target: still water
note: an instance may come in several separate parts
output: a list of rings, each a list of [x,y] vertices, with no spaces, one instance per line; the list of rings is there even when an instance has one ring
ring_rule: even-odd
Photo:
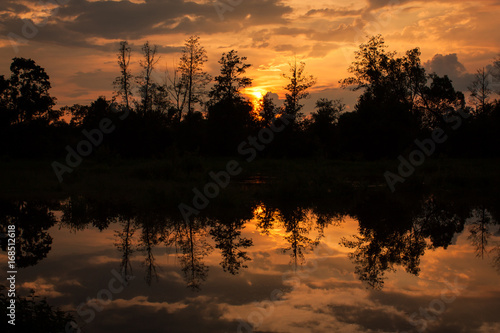
[[[175,213],[124,204],[110,204],[75,196],[60,201],[1,201],[1,230],[5,234],[8,223],[17,225],[17,293],[27,299],[42,300],[72,316],[66,318],[67,327],[78,327],[83,332],[428,332],[500,332],[500,235],[496,205],[477,202],[466,204],[426,194],[412,200],[388,200],[378,195],[363,199],[296,202],[256,201],[236,207],[223,207],[210,211],[187,224]],[[4,241],[0,257],[3,263],[7,262]]]

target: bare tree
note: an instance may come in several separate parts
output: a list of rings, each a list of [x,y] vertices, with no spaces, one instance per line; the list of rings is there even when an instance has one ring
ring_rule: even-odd
[[[167,94],[171,97],[175,104],[175,107],[177,111],[176,117],[178,121],[180,121],[186,100],[186,96],[187,97],[185,84],[183,82],[182,77],[178,68],[174,68],[172,75],[168,70],[168,66],[165,75],[165,83],[167,87]]]
[[[154,80],[152,78],[154,67],[159,60],[159,57],[157,57],[157,45],[151,46],[148,40],[142,48],[144,59],[140,61],[140,66],[142,67],[142,71],[141,75],[137,77],[138,82],[140,87],[140,92],[142,99],[142,104],[141,106],[142,112],[146,113],[152,109],[152,92]]]
[[[493,93],[489,86],[488,73],[483,66],[483,68],[478,70],[472,83],[468,88],[470,94],[470,100],[476,107],[476,114],[480,114],[484,112],[487,112],[490,106],[489,100],[489,96]]]
[[[129,109],[129,101],[132,95],[131,89],[132,87],[132,81],[133,77],[130,71],[130,63],[131,49],[128,45],[127,41],[122,41],[117,55],[118,57],[118,64],[120,68],[120,76],[116,77],[115,81],[113,83],[117,91],[117,95],[122,97],[122,98],[128,111]]]

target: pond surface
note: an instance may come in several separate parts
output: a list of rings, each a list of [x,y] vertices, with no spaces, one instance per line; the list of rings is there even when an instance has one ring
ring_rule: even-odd
[[[71,315],[82,332],[427,332],[500,332],[500,274],[500,233],[495,204],[463,204],[426,194],[414,200],[390,200],[378,195],[343,203],[336,200],[280,203],[268,200],[252,202],[247,205],[215,209],[187,224],[174,213],[159,210],[98,202],[77,195],[62,201],[2,201],[1,227],[4,233],[8,224],[16,224],[18,234],[17,255],[17,292],[26,297],[31,292]],[[4,243],[0,260],[7,261]]]

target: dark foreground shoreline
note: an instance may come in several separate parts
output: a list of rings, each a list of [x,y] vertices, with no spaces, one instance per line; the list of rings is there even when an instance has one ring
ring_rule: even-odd
[[[459,195],[465,190],[469,195],[488,196],[497,192],[500,184],[500,176],[498,172],[499,159],[429,159],[402,182],[396,184],[393,194],[384,177],[385,172],[398,174],[399,160],[359,161],[348,161],[321,159],[257,159],[251,163],[231,158],[205,158],[197,156],[186,156],[174,159],[123,160],[119,159],[85,161],[70,174],[65,174],[63,182],[59,182],[51,166],[52,160],[0,160],[0,181],[2,188],[0,196],[5,199],[30,198],[34,199],[55,198],[63,199],[76,194],[101,200],[118,201],[140,201],[163,200],[167,206],[172,208],[183,202],[192,200],[194,188],[198,188],[202,192],[205,185],[214,181],[210,174],[216,174],[226,170],[228,162],[235,161],[239,167],[237,175],[232,176],[227,187],[222,188],[216,199],[233,201],[243,197],[262,196],[278,197],[283,199],[297,197],[324,198],[371,191],[397,195],[404,193],[427,192],[442,192]]]

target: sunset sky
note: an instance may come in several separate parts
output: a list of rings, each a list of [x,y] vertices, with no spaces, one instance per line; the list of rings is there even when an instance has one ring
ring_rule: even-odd
[[[450,75],[458,90],[465,90],[476,70],[491,63],[500,53],[500,1],[460,1],[438,0],[433,1],[389,0],[316,1],[312,3],[295,0],[222,0],[218,2],[202,0],[187,1],[175,0],[114,1],[74,0],[31,1],[3,0],[0,4],[1,29],[0,46],[0,74],[8,75],[11,60],[14,56],[31,58],[46,69],[51,78],[53,96],[57,97],[59,106],[90,102],[102,94],[111,99],[113,89],[112,82],[119,73],[116,61],[116,51],[120,40],[127,40],[132,46],[133,74],[139,74],[138,64],[141,45],[147,40],[158,45],[161,57],[157,66],[156,80],[162,82],[166,65],[170,68],[177,63],[184,40],[191,35],[199,35],[208,55],[207,71],[216,76],[221,54],[235,48],[252,66],[247,73],[253,80],[253,87],[245,92],[258,96],[267,91],[277,93],[282,99],[285,81],[279,75],[288,69],[287,63],[295,56],[306,62],[306,71],[317,78],[317,84],[311,91],[311,99],[307,102],[305,112],[310,111],[315,100],[320,97],[341,98],[352,107],[357,95],[339,88],[338,81],[348,75],[347,69],[359,44],[366,41],[368,36],[382,33],[389,48],[401,53],[417,46],[422,50],[422,61],[429,71]]]

